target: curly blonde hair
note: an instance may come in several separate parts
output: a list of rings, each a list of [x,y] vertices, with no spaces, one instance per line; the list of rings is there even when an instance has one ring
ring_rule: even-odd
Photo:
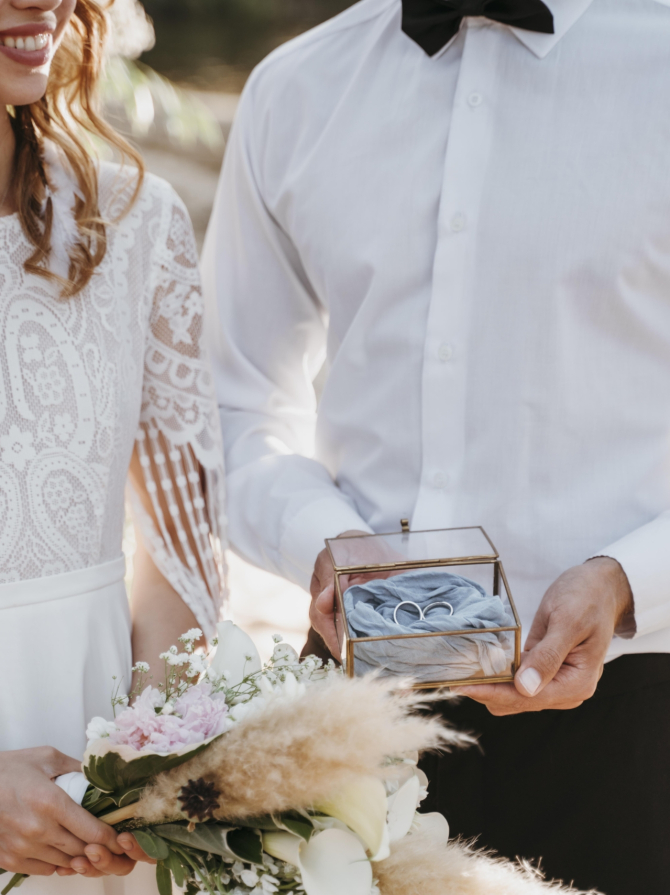
[[[135,189],[123,213],[131,207],[141,187],[144,169],[141,155],[101,118],[98,106],[98,88],[103,66],[108,27],[107,11],[114,0],[77,0],[76,6],[61,43],[54,57],[47,89],[42,99],[29,105],[14,107],[11,121],[16,139],[15,173],[16,201],[21,225],[34,250],[25,265],[26,270],[41,277],[60,281],[62,297],[72,297],[84,288],[105,256],[107,247],[106,226],[100,215],[97,166],[87,144],[90,137],[101,138],[138,169]],[[49,269],[53,215],[53,207],[44,160],[44,142],[51,141],[64,155],[77,186],[73,209],[78,237],[69,252],[69,268],[67,280],[63,280]]]

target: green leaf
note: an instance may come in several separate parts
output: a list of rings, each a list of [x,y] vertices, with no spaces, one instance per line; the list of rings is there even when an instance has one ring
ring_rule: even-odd
[[[25,874],[17,873],[12,876],[12,877],[9,883],[5,887],[0,895],[7,895],[11,890],[19,887],[29,876]]]
[[[304,840],[309,841],[315,831],[312,823],[304,817],[294,812],[289,812],[273,818],[279,828],[295,834]]]
[[[227,836],[231,828],[218,824],[197,824],[194,832],[189,832],[185,825],[177,824],[163,824],[151,828],[152,832],[163,838],[209,854],[217,855],[235,860],[239,856],[228,846]]]
[[[160,860],[156,867],[156,878],[159,895],[172,895],[172,879],[170,871],[166,864]]]
[[[266,815],[253,818],[236,819],[232,822],[232,826],[236,827],[249,828],[265,831],[276,831],[284,828],[278,824],[276,817],[269,815]]]
[[[133,788],[142,788],[153,776],[176,767],[184,763],[199,754],[217,741],[218,737],[209,742],[201,744],[187,752],[180,754],[161,755],[153,753],[144,755],[126,762],[118,753],[111,750],[100,756],[89,755],[83,771],[89,782],[103,792],[115,795]]]
[[[258,864],[262,864],[262,841],[260,832],[255,829],[232,829],[221,824],[209,823],[205,824],[197,824],[195,831],[189,832],[186,826],[179,824],[167,824],[153,827],[152,832],[166,839],[209,854],[217,855],[226,858]]]
[[[182,888],[184,884],[185,878],[184,869],[180,858],[174,851],[170,850],[168,855],[167,864],[174,878],[176,884],[178,888]]]
[[[138,801],[141,796],[144,787],[133,786],[125,789],[124,791],[115,793],[115,798],[119,807],[121,808]]]
[[[241,860],[247,862],[261,865],[263,860],[262,839],[259,831],[246,828],[234,829],[229,832],[227,836],[227,843],[232,852]]]
[[[134,835],[138,843],[144,852],[151,858],[158,861],[163,861],[169,857],[169,848],[166,842],[159,836],[146,830],[135,830]]]

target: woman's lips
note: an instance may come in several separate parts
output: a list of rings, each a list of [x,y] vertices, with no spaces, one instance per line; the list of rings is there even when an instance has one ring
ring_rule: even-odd
[[[27,26],[22,29],[16,28],[0,33],[0,53],[17,63],[32,67],[39,67],[45,65],[51,57],[53,45],[53,38],[51,32],[43,29],[39,32],[36,26]]]

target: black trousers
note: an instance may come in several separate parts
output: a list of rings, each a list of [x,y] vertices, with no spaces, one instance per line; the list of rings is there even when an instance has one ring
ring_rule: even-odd
[[[574,711],[549,711],[498,718],[470,699],[441,704],[442,715],[459,728],[477,734],[480,746],[439,756],[425,756],[421,763],[430,780],[429,795],[421,811],[441,811],[449,821],[452,837],[477,838],[478,844],[510,858],[521,857],[540,863],[548,878],[561,879],[583,889],[595,888],[606,895],[670,895],[670,654],[646,654],[621,657],[607,665],[595,696]]]

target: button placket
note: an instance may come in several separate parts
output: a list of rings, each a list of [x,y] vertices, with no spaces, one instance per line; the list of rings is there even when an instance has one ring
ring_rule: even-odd
[[[499,42],[508,36],[491,29],[468,29],[464,45],[445,160],[438,224],[438,241],[434,259],[431,303],[428,316],[422,390],[422,481],[413,518],[415,529],[461,524],[453,515],[454,500],[464,456],[467,379],[467,350],[472,300],[474,241],[491,143],[493,121],[491,111],[494,95]]]

